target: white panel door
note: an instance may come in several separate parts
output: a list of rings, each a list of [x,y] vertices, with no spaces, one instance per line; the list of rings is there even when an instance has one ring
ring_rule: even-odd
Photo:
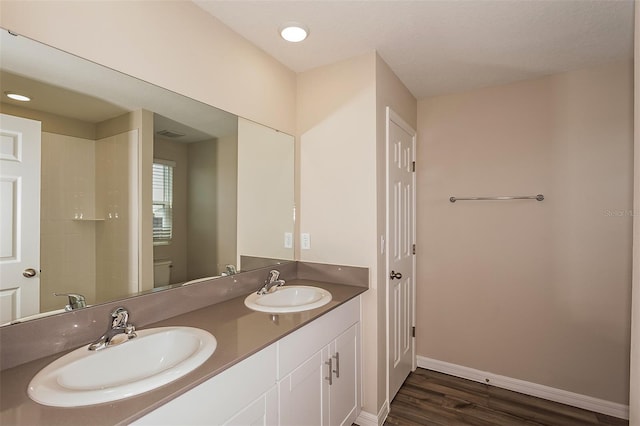
[[[404,381],[414,366],[414,338],[412,337],[415,276],[415,265],[413,251],[413,246],[415,239],[415,183],[413,166],[415,146],[415,132],[388,108],[387,110],[387,205],[388,211],[387,240],[388,304],[388,344],[389,402],[393,399]]]
[[[0,324],[22,317],[38,313],[39,309],[40,200],[40,165],[41,123],[37,121],[16,117],[0,113]]]

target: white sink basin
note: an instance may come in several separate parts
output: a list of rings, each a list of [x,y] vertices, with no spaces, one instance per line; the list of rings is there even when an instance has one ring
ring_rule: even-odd
[[[264,295],[259,295],[254,292],[245,298],[245,305],[249,308],[256,311],[272,313],[287,313],[304,311],[324,306],[332,300],[331,293],[321,288],[309,286],[285,286]]]
[[[54,361],[36,374],[29,384],[28,393],[32,400],[45,405],[64,407],[82,406],[119,400],[151,390],[178,379],[198,367],[212,355],[216,348],[217,342],[214,336],[204,330],[188,327],[162,327],[136,331],[138,336],[123,343],[95,351],[90,351],[85,346],[69,353]]]

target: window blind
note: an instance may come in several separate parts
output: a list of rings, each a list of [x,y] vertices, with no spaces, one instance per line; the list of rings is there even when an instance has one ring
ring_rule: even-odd
[[[175,162],[155,159],[153,166],[153,242],[167,242],[171,240],[172,236],[173,212],[172,208],[173,198],[173,170],[175,166]]]

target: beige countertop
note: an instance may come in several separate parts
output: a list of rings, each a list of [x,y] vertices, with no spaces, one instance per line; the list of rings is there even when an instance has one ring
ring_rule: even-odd
[[[2,371],[0,378],[0,424],[4,426],[15,425],[66,425],[112,425],[127,424],[239,362],[347,301],[368,290],[361,287],[298,279],[290,281],[286,284],[311,285],[323,288],[332,293],[332,301],[325,306],[305,312],[275,315],[253,311],[245,307],[243,296],[148,325],[140,329],[167,326],[189,326],[203,329],[214,335],[218,342],[216,351],[208,360],[194,371],[171,383],[149,392],[115,402],[75,408],[64,408],[44,406],[34,402],[27,396],[27,386],[34,375],[45,366],[64,354],[57,354]],[[108,321],[105,317],[105,328]]]

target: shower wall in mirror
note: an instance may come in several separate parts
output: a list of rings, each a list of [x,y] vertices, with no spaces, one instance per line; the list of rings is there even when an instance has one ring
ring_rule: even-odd
[[[68,299],[52,293],[80,293],[89,305],[114,300],[161,287],[248,269],[273,262],[293,260],[293,137],[36,42],[1,30],[0,51],[0,113],[40,122],[41,128],[40,208],[27,213],[39,215],[40,228],[35,259],[16,268],[16,256],[0,257],[2,313],[11,305],[12,316],[0,318],[2,324],[21,318],[63,311]],[[2,208],[2,229],[12,229],[18,242],[29,230],[20,228],[22,210],[14,208],[15,215]],[[4,96],[7,91],[29,94],[31,102],[15,101]],[[40,295],[35,303],[21,304],[29,293]],[[32,277],[23,276],[23,270],[31,268],[38,272]],[[9,169],[1,164],[3,180]]]

